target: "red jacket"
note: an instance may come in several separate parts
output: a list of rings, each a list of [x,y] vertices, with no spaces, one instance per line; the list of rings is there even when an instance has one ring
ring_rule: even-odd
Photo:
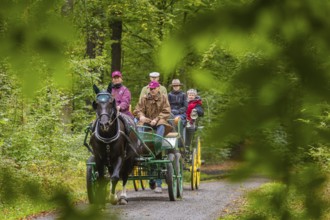
[[[202,104],[202,100],[198,97],[195,98],[195,99],[188,102],[188,105],[186,113],[187,117],[187,120],[190,121],[191,119],[191,113],[193,109],[196,109],[198,114],[198,116],[202,116],[203,114],[203,109],[201,108]]]

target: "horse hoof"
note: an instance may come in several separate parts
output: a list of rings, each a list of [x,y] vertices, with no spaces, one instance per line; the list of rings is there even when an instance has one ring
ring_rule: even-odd
[[[116,201],[112,200],[109,202],[113,205],[117,205],[117,199]]]
[[[112,195],[111,193],[110,198],[110,202],[112,205],[116,205],[118,201],[117,195]]]
[[[119,205],[127,205],[128,201],[127,201],[126,197],[120,197],[119,201]]]

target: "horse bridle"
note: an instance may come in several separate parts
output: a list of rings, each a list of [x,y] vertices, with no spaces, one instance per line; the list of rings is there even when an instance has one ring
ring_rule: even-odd
[[[94,131],[95,135],[96,139],[97,139],[102,142],[108,144],[113,142],[119,138],[120,134],[119,130],[120,130],[119,128],[120,124],[119,126],[119,121],[116,117],[117,120],[113,120],[113,121],[117,121],[117,130],[116,135],[110,138],[105,138],[99,135],[98,128],[99,124],[99,120],[96,121],[96,125],[95,132]]]
[[[98,115],[98,117],[96,121],[95,135],[96,139],[97,139],[102,142],[107,144],[111,143],[115,141],[119,138],[120,134],[120,126],[118,118],[119,114],[118,112],[116,116],[112,121],[111,119],[114,113],[114,111],[112,111],[110,115],[107,113],[105,113]],[[99,135],[98,128],[100,120],[100,118],[104,115],[105,115],[109,117],[109,126],[111,126],[116,120],[117,122],[117,128],[116,135],[110,138],[105,138]]]
[[[112,110],[112,113],[109,115],[108,113],[104,113],[99,115],[98,116],[97,120],[99,121],[103,115],[105,115],[109,117],[109,121],[108,122],[110,127],[118,117],[118,113],[117,116],[113,119],[115,120],[111,120],[112,117],[114,113]]]

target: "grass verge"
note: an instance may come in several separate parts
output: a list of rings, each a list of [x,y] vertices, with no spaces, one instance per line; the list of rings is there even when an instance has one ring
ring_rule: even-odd
[[[276,220],[282,218],[279,213],[286,213],[287,219],[311,219],[306,212],[305,207],[305,198],[294,189],[288,189],[285,184],[278,182],[272,182],[270,183],[266,183],[257,189],[247,193],[245,197],[240,200],[238,204],[234,204],[233,207],[229,207],[226,215],[222,215],[219,219],[223,220],[250,219],[272,219]],[[326,184],[322,189],[320,193],[323,201],[330,201],[330,182],[328,177]],[[325,220],[330,219],[330,207],[325,207],[325,208],[321,217],[320,216],[320,220]],[[284,196],[283,192],[288,193]]]

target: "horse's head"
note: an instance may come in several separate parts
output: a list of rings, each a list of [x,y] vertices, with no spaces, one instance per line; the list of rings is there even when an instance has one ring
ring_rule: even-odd
[[[105,132],[109,130],[111,125],[112,125],[112,121],[116,115],[116,105],[115,100],[108,91],[104,91],[98,93],[96,97],[96,101],[93,102],[93,107],[96,112],[97,116],[97,119],[100,126],[102,132]]]

